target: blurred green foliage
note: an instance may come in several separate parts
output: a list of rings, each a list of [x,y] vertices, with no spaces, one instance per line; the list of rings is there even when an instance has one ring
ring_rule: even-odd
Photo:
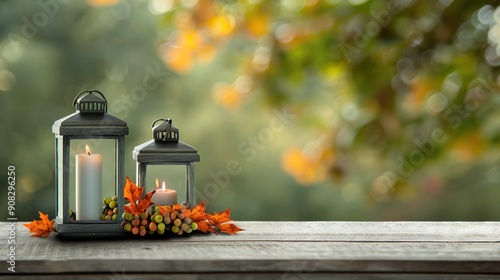
[[[209,211],[220,211],[230,206],[235,220],[499,220],[500,170],[498,142],[500,138],[498,79],[500,60],[500,12],[496,1],[286,0],[279,1],[167,0],[94,0],[69,2],[52,0],[26,2],[10,0],[0,2],[0,130],[4,132],[1,141],[0,160],[5,171],[0,177],[0,182],[7,182],[7,166],[16,167],[16,215],[21,221],[37,218],[37,209],[54,216],[54,136],[50,129],[54,121],[75,111],[70,103],[80,90],[96,88],[104,93],[109,103],[109,113],[126,121],[131,129],[126,141],[126,175],[135,179],[134,147],[151,139],[150,125],[155,118],[170,117],[180,130],[180,140],[198,148],[202,161],[196,164],[197,199],[207,199]],[[159,177],[183,194],[183,170],[154,167],[148,176],[148,183]],[[96,143],[94,150],[105,155],[109,149]],[[7,201],[7,190],[0,193],[1,201]],[[7,218],[6,208],[0,211],[1,219]]]

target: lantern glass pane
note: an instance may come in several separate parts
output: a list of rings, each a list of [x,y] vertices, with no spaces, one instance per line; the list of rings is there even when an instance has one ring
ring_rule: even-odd
[[[56,169],[57,167],[56,174],[56,188],[57,186],[56,193],[57,198],[56,196],[57,201],[56,202],[57,204],[56,215],[62,218],[63,216],[63,190],[62,186],[63,174],[62,166],[63,168],[63,145],[62,136],[57,136],[56,139],[56,145],[55,149],[56,153],[56,162],[57,160]]]
[[[147,165],[146,182],[146,190],[150,191],[156,188],[156,178],[158,178],[160,186],[163,180],[166,184],[166,188],[171,189],[177,191],[177,202],[180,203],[186,200],[185,188],[186,184],[186,180],[185,176],[186,170],[186,165]]]
[[[115,161],[116,157],[115,144],[116,139],[72,139],[70,143],[70,163],[69,196],[69,205],[71,210],[78,212],[76,205],[76,198],[77,194],[76,187],[76,155],[86,156],[86,145],[89,146],[91,155],[100,155],[101,159],[101,170],[102,174],[101,185],[101,190],[94,194],[95,198],[90,201],[89,207],[97,208],[98,214],[102,213],[103,201],[105,197],[111,197],[117,194],[116,191],[116,174]],[[81,190],[86,194],[85,190]],[[79,215],[77,212],[77,219]]]

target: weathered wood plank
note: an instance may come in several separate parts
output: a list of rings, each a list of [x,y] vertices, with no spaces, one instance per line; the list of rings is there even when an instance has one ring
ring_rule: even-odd
[[[224,237],[213,235],[197,235],[190,237],[189,242],[205,242],[209,240],[230,242],[237,241],[359,241],[395,242],[399,241],[420,242],[428,241],[437,242],[500,242],[500,222],[237,222],[246,230],[235,235],[221,235]],[[9,229],[5,227],[6,223],[0,223],[0,241],[7,236]],[[22,223],[18,223],[18,236],[29,236],[28,231],[23,227]],[[184,238],[173,238],[168,242],[185,242]]]
[[[431,279],[444,280],[497,280],[499,276],[491,275],[472,274],[460,275],[442,274],[438,275],[434,274],[399,274],[375,273],[371,274],[355,273],[282,273],[257,273],[253,274],[235,273],[218,273],[196,274],[192,273],[186,274],[168,274],[164,273],[160,274],[135,274],[127,273],[111,272],[107,274],[81,274],[77,275],[73,274],[47,275],[23,275],[17,274],[14,276],[5,276],[1,279],[12,280],[16,280],[20,279],[27,280],[60,280],[65,279],[82,280],[91,279],[114,280],[145,280],[143,279],[153,280],[218,280],[222,279],[227,280],[271,279],[290,280],[329,280],[333,279],[340,280],[344,279],[357,280],[369,279],[380,280],[398,280],[402,279],[409,280],[427,280]]]
[[[227,275],[265,273],[291,274],[303,273],[321,275],[331,273],[395,273],[446,274],[500,274],[500,222],[445,222],[441,223],[419,222],[267,222],[239,222],[247,230],[236,235],[195,235],[184,238],[156,239],[135,238],[104,240],[61,240],[55,236],[43,239],[30,237],[28,231],[17,222],[16,246],[16,272],[30,274],[71,273],[77,274],[114,272],[140,274],[180,273],[185,275],[228,273]],[[0,243],[2,248],[0,274],[8,274],[6,260],[8,229],[5,223],[0,223]]]

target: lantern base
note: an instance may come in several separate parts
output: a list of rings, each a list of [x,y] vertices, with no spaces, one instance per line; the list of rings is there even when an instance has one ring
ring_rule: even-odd
[[[111,237],[126,236],[127,232],[122,229],[119,223],[112,221],[101,221],[91,222],[76,222],[64,223],[60,217],[57,217],[54,224],[56,230],[59,236],[65,238],[100,238]]]

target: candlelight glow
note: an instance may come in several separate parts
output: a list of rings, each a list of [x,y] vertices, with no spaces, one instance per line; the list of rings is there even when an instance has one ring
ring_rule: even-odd
[[[86,145],[86,152],[90,157],[91,153],[90,149],[88,145]]]
[[[157,177],[156,180],[156,188],[159,188],[159,181]]]
[[[166,189],[165,181],[163,181],[162,184],[162,191],[165,191]]]

